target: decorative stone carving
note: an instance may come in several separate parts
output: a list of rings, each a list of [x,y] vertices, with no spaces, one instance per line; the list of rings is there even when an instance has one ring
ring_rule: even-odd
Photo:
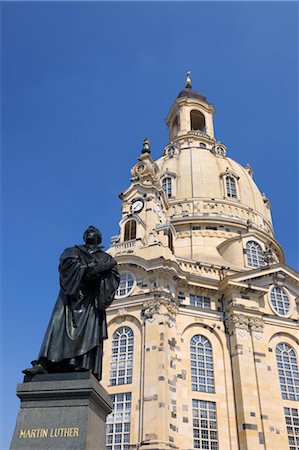
[[[255,317],[249,316],[242,314],[231,312],[226,319],[226,326],[229,334],[231,334],[235,331],[241,336],[243,336],[250,330],[256,338],[260,338],[263,332],[264,327],[264,323],[262,317]]]
[[[137,164],[131,169],[131,173],[133,177],[130,181],[136,181],[138,180],[145,184],[153,184],[157,182],[158,168],[156,164],[152,159],[150,155],[150,143],[148,139],[149,138],[145,138],[143,142],[143,146],[141,154],[138,159]]]
[[[154,298],[149,300],[150,301],[145,302],[142,312],[142,317],[146,320],[153,319],[155,315],[164,315],[169,319],[174,322],[179,308],[179,301],[175,298],[168,294],[164,292],[162,293],[158,293],[154,294]]]
[[[265,262],[268,266],[277,262],[277,256],[273,248],[271,242],[268,247],[264,253],[264,254],[263,258]]]
[[[274,285],[281,288],[282,287],[283,287],[285,280],[286,277],[285,276],[282,272],[275,272],[277,273],[273,274],[273,281]]]
[[[265,193],[262,193],[262,197],[263,201],[268,208],[270,208],[270,202],[268,198],[266,197]]]
[[[252,168],[248,162],[245,167],[244,167],[247,173],[252,177],[253,177],[253,173],[254,173]]]
[[[248,321],[248,317],[242,314],[240,314],[230,313],[226,320],[226,324],[229,334],[232,334],[234,330],[239,329],[237,328],[247,331],[249,330]]]
[[[248,320],[248,324],[251,330],[255,332],[259,332],[262,333],[265,325],[263,319],[259,317],[249,317]]]

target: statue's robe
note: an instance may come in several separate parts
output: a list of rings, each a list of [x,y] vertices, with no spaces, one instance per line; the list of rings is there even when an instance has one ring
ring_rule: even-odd
[[[119,284],[119,274],[116,268],[116,261],[108,254],[96,247],[91,255],[85,244],[66,249],[61,256],[59,268],[60,276],[60,291],[39,354],[39,359],[49,372],[60,372],[72,370],[90,370],[100,381],[101,380],[103,340],[107,338],[106,309],[113,301],[115,292]],[[95,262],[101,271],[95,275],[95,271],[87,266],[90,262]]]

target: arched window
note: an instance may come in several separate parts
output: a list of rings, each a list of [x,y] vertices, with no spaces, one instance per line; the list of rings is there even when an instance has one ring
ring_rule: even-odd
[[[124,326],[118,329],[114,334],[112,340],[112,355],[111,359],[110,382],[111,385],[119,385],[132,383],[133,350],[134,340],[134,335],[132,329]]]
[[[273,287],[270,291],[270,298],[271,304],[276,313],[283,316],[288,315],[288,314],[290,310],[290,300],[288,296],[285,291],[281,288],[277,287]]]
[[[136,239],[136,221],[134,220],[128,220],[130,221],[126,222],[124,232],[124,241],[126,241]]]
[[[226,176],[226,196],[232,198],[237,198],[236,181],[233,176]]]
[[[276,348],[276,355],[282,398],[290,400],[299,400],[299,380],[298,365],[296,356],[295,352],[292,347],[285,343],[279,343]]]
[[[261,246],[256,242],[254,241],[248,241],[246,244],[247,265],[251,267],[255,267],[257,268],[262,267],[265,265],[264,258],[264,253]]]
[[[191,130],[197,130],[204,131],[205,127],[205,117],[201,112],[196,110],[192,110],[190,113]]]
[[[162,181],[162,187],[165,193],[168,198],[172,196],[172,181],[171,177],[164,177]]]
[[[213,393],[215,392],[213,362],[212,347],[209,340],[205,336],[201,335],[196,335],[191,338],[190,344],[191,366],[191,378],[192,390],[195,391]]]
[[[177,135],[179,127],[178,118],[178,116],[176,116],[172,123],[172,127],[171,132],[172,136],[175,137]]]
[[[206,144],[202,142],[199,144],[200,149],[201,148],[206,148]]]

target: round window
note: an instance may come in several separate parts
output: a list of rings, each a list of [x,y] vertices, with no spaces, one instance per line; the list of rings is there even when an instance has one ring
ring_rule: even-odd
[[[282,316],[286,316],[289,314],[290,310],[290,301],[289,297],[285,291],[284,289],[277,287],[272,287],[270,291],[270,301],[272,308],[277,314]]]
[[[136,283],[134,274],[130,272],[121,272],[120,275],[120,283],[118,288],[116,292],[116,297],[118,298],[122,298],[128,296],[132,292],[134,287]]]

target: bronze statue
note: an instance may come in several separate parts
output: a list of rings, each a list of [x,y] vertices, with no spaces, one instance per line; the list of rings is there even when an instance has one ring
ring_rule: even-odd
[[[38,359],[32,362],[33,367],[23,371],[26,375],[25,379],[30,380],[35,374],[80,371],[91,371],[100,381],[102,370],[102,360],[103,340],[107,338],[107,330],[105,309],[113,302],[115,292],[119,284],[119,274],[116,267],[116,261],[108,254],[102,251],[99,245],[102,240],[101,232],[91,225],[84,234],[85,245],[80,245],[65,249],[60,258],[59,270],[60,274],[60,291],[41,348]]]

